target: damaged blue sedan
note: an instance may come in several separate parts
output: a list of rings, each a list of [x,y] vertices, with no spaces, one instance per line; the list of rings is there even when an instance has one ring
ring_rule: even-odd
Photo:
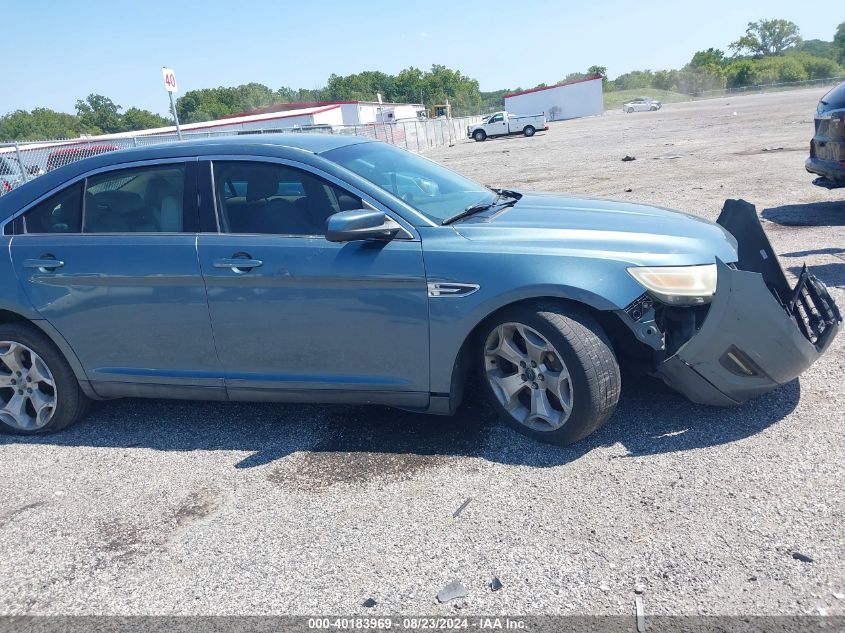
[[[11,191],[0,199],[0,238],[7,257],[0,269],[0,430],[24,434],[56,432],[83,417],[91,400],[127,397],[294,402],[372,403],[437,414],[452,414],[462,401],[465,385],[479,384],[501,417],[518,430],[544,441],[571,444],[600,427],[614,412],[622,387],[619,364],[640,365],[695,402],[710,405],[736,405],[795,379],[824,353],[841,325],[841,314],[822,283],[805,270],[795,284],[788,283],[751,204],[728,200],[717,224],[670,210],[636,204],[487,188],[422,157],[383,143],[347,136],[294,134],[211,139],[109,152],[61,167]]]

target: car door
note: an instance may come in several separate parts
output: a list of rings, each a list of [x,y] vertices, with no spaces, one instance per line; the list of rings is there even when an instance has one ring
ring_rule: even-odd
[[[216,347],[224,369],[227,389],[232,398],[294,399],[325,400],[401,401],[410,406],[427,405],[429,387],[427,290],[420,242],[408,224],[406,236],[387,242],[332,243],[323,238],[328,216],[338,211],[362,208],[364,195],[333,178],[299,163],[254,159],[221,159],[205,165],[214,177],[207,198],[214,201],[219,233],[199,235],[198,253],[207,289]]]
[[[167,161],[102,171],[88,175],[32,206],[15,222],[10,254],[22,288],[35,309],[61,333],[78,357],[99,394],[126,395],[162,385],[218,389],[223,396],[222,374],[214,349],[203,280],[196,255],[198,216],[196,201],[196,159]]]
[[[506,121],[503,113],[498,113],[489,119],[489,121],[483,126],[485,131],[488,136],[502,135],[507,134],[507,121]]]

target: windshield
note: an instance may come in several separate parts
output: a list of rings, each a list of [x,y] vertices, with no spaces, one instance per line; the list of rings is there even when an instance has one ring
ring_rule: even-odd
[[[391,145],[377,142],[368,142],[343,147],[325,152],[321,155],[346,168],[401,199],[427,217],[439,223],[473,205],[492,202],[496,196],[491,190],[431,161]]]

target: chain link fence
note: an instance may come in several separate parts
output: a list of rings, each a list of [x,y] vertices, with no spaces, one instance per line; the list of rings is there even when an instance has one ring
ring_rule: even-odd
[[[8,143],[0,144],[0,196],[26,182],[58,167],[95,155],[116,150],[178,141],[178,135],[174,133],[147,135],[140,133],[114,134],[78,139]],[[437,146],[452,145],[467,138],[467,126],[480,123],[481,115],[455,118],[405,121],[341,126],[316,126],[284,128],[210,130],[205,132],[186,132],[182,134],[183,140],[217,137],[274,133],[318,133],[361,136],[390,143],[418,153]]]

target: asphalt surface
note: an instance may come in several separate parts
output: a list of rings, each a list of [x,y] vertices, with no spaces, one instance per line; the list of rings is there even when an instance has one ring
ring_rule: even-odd
[[[843,516],[845,336],[840,336],[826,356],[799,380],[740,408],[718,409],[694,405],[650,380],[625,379],[620,407],[607,426],[578,445],[562,449],[532,442],[500,425],[484,404],[474,400],[454,418],[428,417],[383,408],[126,400],[98,404],[89,418],[60,435],[32,438],[0,437],[0,614],[633,614],[636,595],[652,614],[845,614],[845,536]],[[714,219],[725,197],[743,197],[757,204],[784,267],[794,272],[805,259],[845,306],[845,195],[814,188],[802,166],[812,129],[812,113],[819,90],[670,105],[657,113],[620,114],[556,124],[546,134],[438,149],[428,155],[486,183],[517,188],[559,190],[662,204]],[[440,605],[434,596],[451,580],[463,583],[467,596]],[[504,586],[494,593],[488,585],[495,575]]]

